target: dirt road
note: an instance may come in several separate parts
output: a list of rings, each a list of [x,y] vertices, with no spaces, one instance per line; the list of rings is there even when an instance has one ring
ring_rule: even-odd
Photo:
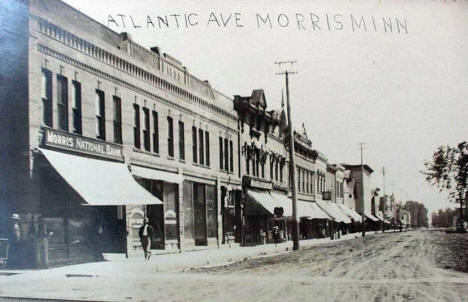
[[[45,279],[38,284],[9,284],[7,288],[0,289],[1,294],[16,293],[25,291],[37,296],[122,300],[155,301],[404,301],[468,301],[468,274],[450,269],[449,260],[453,255],[447,254],[446,234],[441,232],[412,231],[410,232],[382,234],[320,246],[305,250],[269,257],[246,260],[229,266],[193,269],[188,271],[175,273],[133,274],[118,276],[101,276],[97,278],[79,278]]]

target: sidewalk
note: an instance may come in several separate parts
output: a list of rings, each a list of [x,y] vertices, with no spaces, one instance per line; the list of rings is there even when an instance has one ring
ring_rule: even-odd
[[[276,245],[272,244],[248,247],[226,247],[201,251],[186,252],[173,254],[154,255],[149,262],[140,257],[74,265],[45,270],[27,271],[17,271],[17,275],[0,275],[0,302],[51,301],[68,301],[72,302],[81,301],[152,301],[153,295],[165,290],[165,298],[179,295],[177,284],[193,289],[198,289],[202,280],[199,274],[181,273],[179,271],[189,271],[193,268],[201,267],[229,265],[247,259],[259,258],[279,254],[295,253],[292,249],[292,241]],[[344,241],[361,237],[360,233],[343,235],[341,238],[333,241],[328,238],[321,239],[301,240],[300,245],[301,249],[306,249],[333,244],[332,248],[340,249],[344,244],[334,244]],[[366,232],[366,237],[371,237],[369,241],[380,240],[377,236],[386,234],[370,232]],[[186,296],[176,301],[192,301],[191,291],[185,291]],[[211,275],[209,280],[218,280],[216,275]],[[225,283],[215,283],[224,288]],[[210,289],[209,283],[202,283],[207,285],[206,290]],[[347,253],[349,249],[345,248],[342,252]],[[295,254],[290,257],[302,256]],[[321,266],[320,262],[313,265]],[[388,235],[394,232],[388,231]]]
[[[246,258],[253,258],[283,253],[292,250],[292,242],[288,241],[276,245],[272,244],[244,247],[225,247],[214,249],[208,249],[200,251],[192,251],[188,252],[153,255],[148,262],[142,257],[132,257],[127,259],[119,257],[110,261],[96,262],[66,266],[62,267],[44,270],[12,271],[0,271],[0,282],[14,282],[47,278],[64,277],[84,277],[115,276],[116,274],[133,275],[151,274],[159,272],[171,272],[190,269],[195,267],[225,265],[242,260]],[[360,233],[342,235],[341,238],[332,241],[328,238],[303,240],[300,241],[300,247],[303,248],[362,237]],[[2,273],[12,273],[13,271],[17,275],[2,275]],[[368,235],[374,235],[369,232]]]

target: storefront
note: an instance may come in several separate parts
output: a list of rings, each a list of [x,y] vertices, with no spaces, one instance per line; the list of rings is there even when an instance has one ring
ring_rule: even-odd
[[[300,238],[303,239],[319,238],[323,238],[328,236],[327,229],[329,220],[332,218],[320,209],[315,202],[307,201],[303,201],[299,200],[297,208],[298,208],[298,216],[300,219],[299,227],[300,229]]]
[[[243,179],[243,190],[244,222],[243,228],[244,236],[244,245],[253,245],[270,243],[274,242],[273,231],[274,226],[278,227],[281,242],[291,238],[291,227],[289,222],[292,215],[292,209],[291,200],[285,195],[278,192],[272,192],[272,183],[267,181],[244,176]]]
[[[151,249],[160,249],[171,250],[180,248],[179,227],[180,222],[179,207],[179,187],[183,182],[183,177],[179,174],[135,165],[131,165],[131,172],[137,181],[142,186],[157,198],[161,200],[164,204],[147,205],[144,210],[145,215],[149,218],[149,224],[154,228],[154,232]]]
[[[351,224],[349,228],[349,232],[354,233],[358,231],[358,229],[362,222],[362,216],[353,210],[346,206],[347,205],[337,203],[337,206],[350,218],[351,222]]]
[[[318,200],[317,203],[319,207],[331,217],[333,218],[330,224],[330,238],[334,239],[339,238],[341,234],[346,233],[351,222],[351,221],[346,215],[338,206],[336,203],[323,200],[322,201]]]
[[[127,207],[139,206],[150,204],[161,204],[160,200],[141,187],[133,178],[128,168],[123,162],[122,149],[121,145],[116,145],[48,128],[43,128],[43,143],[35,154],[36,176],[40,190],[40,211],[31,218],[31,229],[37,226],[38,216],[42,217],[50,234],[48,252],[51,266],[64,263],[92,261],[101,259],[103,253],[127,253],[127,234],[129,230],[127,223]]]
[[[198,182],[190,180],[184,180],[183,185],[183,218],[184,224],[183,235],[186,247],[190,247],[190,245],[196,246],[217,245],[217,232],[218,228],[217,217],[217,193],[215,183],[211,184]]]
[[[242,190],[237,186],[221,186],[222,228],[223,239],[222,244],[241,243],[242,239],[242,210],[241,206],[242,194]]]
[[[365,211],[364,213],[366,218],[366,229],[369,230],[375,231],[379,229],[379,219],[375,216],[369,211]]]

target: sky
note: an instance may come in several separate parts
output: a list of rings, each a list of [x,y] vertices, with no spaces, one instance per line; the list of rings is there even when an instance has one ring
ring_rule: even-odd
[[[129,31],[134,41],[146,47],[159,46],[163,51],[178,59],[198,78],[209,81],[214,88],[226,95],[249,95],[253,89],[264,88],[269,109],[280,108],[282,92],[285,86],[284,76],[275,75],[281,70],[273,62],[295,60],[294,66],[288,68],[297,72],[290,76],[290,96],[294,126],[298,129],[304,124],[313,147],[327,155],[330,163],[360,163],[359,143],[364,142],[363,161],[374,169],[373,184],[383,189],[382,167],[385,167],[385,193],[396,193],[397,199],[422,201],[430,211],[451,206],[445,195],[426,183],[420,171],[439,145],[454,145],[468,138],[468,55],[468,1],[413,0],[317,1],[304,0],[288,1],[259,0],[255,1],[229,1],[213,0],[197,1],[163,0],[113,1],[65,0],[71,5],[117,32]],[[158,17],[167,16],[169,27],[158,23]],[[392,33],[388,26],[390,17],[392,24]],[[382,17],[387,21],[386,29]]]

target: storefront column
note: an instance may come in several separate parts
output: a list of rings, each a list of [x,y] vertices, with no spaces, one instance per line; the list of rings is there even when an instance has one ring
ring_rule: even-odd
[[[221,190],[220,179],[219,174],[216,178],[216,182],[217,202],[217,244],[219,248],[221,246],[220,245],[223,241],[223,224],[222,209],[221,207],[222,203],[221,196],[222,198]]]
[[[178,217],[179,235],[178,233],[179,241],[179,250],[182,251],[184,250],[184,239],[183,241],[184,235],[184,218],[185,220],[184,213],[184,196],[183,192],[184,192],[183,182],[178,184],[178,193],[179,198],[178,199],[179,203],[178,208]],[[179,170],[178,168],[178,173],[181,177],[183,175],[181,167]]]

